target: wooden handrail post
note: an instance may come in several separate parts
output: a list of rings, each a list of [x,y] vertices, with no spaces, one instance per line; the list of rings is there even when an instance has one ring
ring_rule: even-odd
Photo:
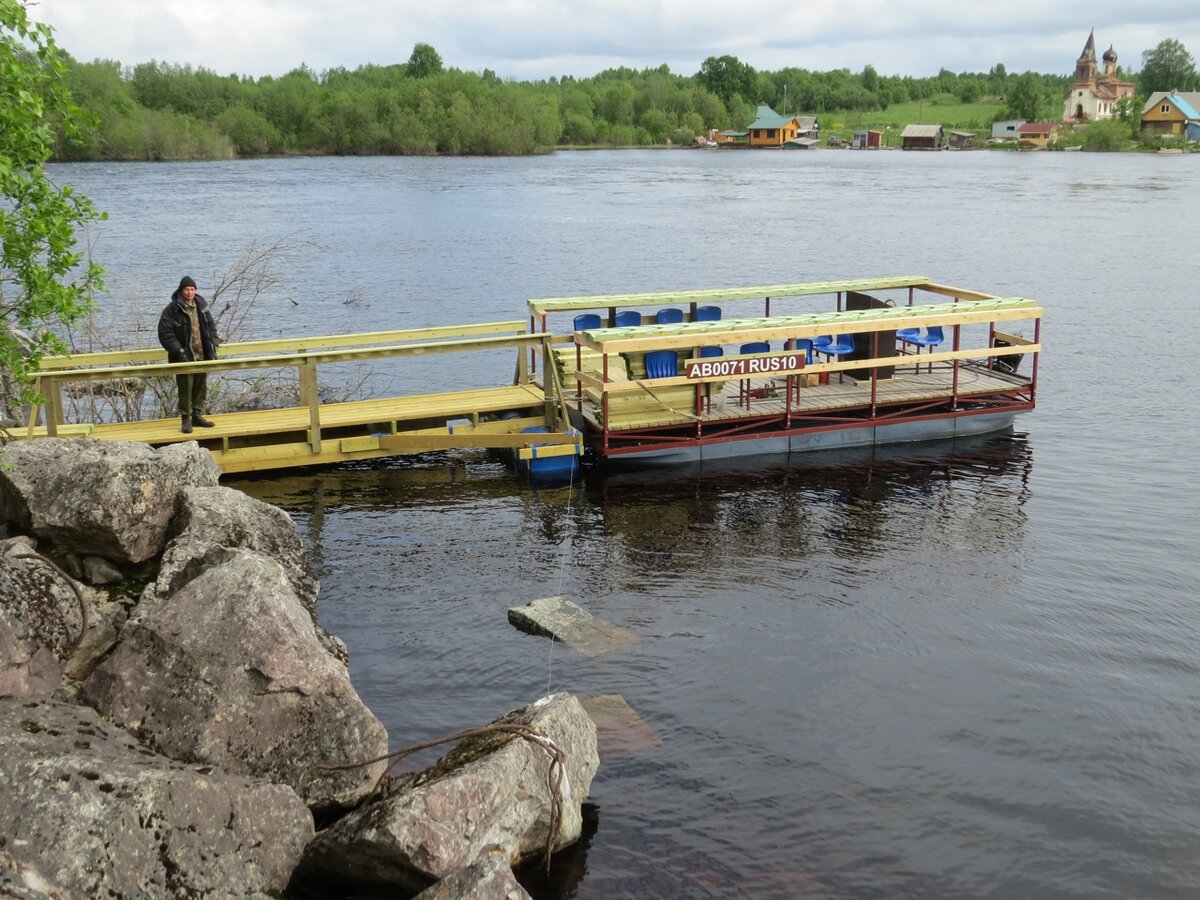
[[[46,421],[47,437],[58,437],[58,426],[61,422],[61,387],[57,378],[49,377],[44,379],[42,394],[45,404],[44,416]]]
[[[299,365],[299,386],[301,405],[309,407],[309,443],[313,453],[320,453],[321,449],[320,414],[320,408],[316,369],[316,363],[312,360],[303,360]]]

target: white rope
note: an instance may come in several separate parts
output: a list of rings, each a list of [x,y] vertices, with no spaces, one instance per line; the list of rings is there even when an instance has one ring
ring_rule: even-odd
[[[573,503],[575,476],[580,467],[578,455],[576,464],[572,467],[568,484],[568,500],[566,510],[567,527],[566,536],[560,547],[560,563],[557,592],[559,596],[563,595],[568,548],[572,541],[571,518]],[[552,694],[553,674],[553,652],[556,641],[552,635],[549,642],[548,657],[547,682],[546,695]]]

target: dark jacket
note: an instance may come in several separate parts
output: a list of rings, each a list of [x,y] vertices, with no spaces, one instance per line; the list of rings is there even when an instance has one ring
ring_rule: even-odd
[[[176,290],[160,317],[158,325],[158,336],[160,343],[167,352],[169,363],[195,361],[192,349],[190,316],[184,306],[180,292]],[[197,293],[195,297],[205,359],[216,359],[219,342],[215,323],[208,309],[207,301]]]

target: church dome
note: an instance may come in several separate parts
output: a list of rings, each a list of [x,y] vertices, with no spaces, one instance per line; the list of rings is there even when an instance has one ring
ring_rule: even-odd
[[[1102,58],[1104,62],[1117,62],[1118,57],[1112,45],[1110,45],[1109,49],[1104,53]]]

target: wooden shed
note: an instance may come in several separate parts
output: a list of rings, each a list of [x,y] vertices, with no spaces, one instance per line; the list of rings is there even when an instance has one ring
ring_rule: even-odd
[[[948,135],[948,147],[951,149],[973,149],[975,145],[975,137],[973,132],[963,131],[951,131]]]
[[[1057,136],[1057,125],[1052,122],[1033,123],[1027,122],[1018,128],[1019,143],[1022,149],[1045,149]]]
[[[851,145],[853,149],[879,149],[882,145],[882,132],[874,130],[854,131]]]
[[[940,150],[943,144],[944,132],[942,125],[910,124],[904,128],[901,137],[901,147],[905,150]]]

